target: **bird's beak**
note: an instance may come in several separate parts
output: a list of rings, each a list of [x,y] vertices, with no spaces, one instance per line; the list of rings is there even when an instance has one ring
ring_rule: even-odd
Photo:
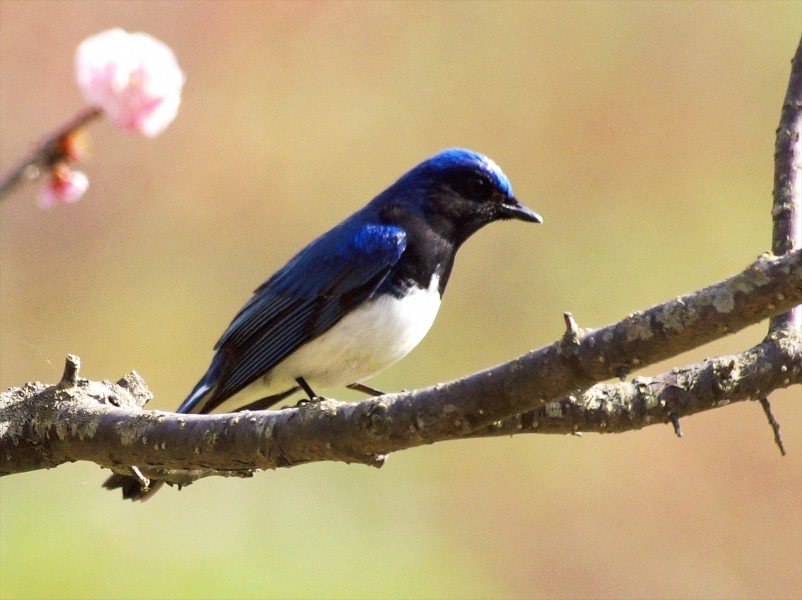
[[[519,202],[516,198],[513,197],[501,205],[501,213],[503,218],[514,219],[527,222],[542,223],[543,219],[540,215]]]

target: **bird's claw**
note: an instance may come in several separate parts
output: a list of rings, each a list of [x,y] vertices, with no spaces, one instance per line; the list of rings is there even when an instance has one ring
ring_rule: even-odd
[[[312,404],[317,404],[326,399],[325,397],[317,395],[310,398],[303,398],[298,401],[294,407],[295,408],[300,408],[305,407]]]

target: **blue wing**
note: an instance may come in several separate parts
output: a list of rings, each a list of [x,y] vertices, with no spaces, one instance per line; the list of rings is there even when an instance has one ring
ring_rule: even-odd
[[[178,410],[182,412],[208,412],[266,373],[301,346],[329,329],[353,308],[371,297],[401,256],[406,246],[406,233],[397,226],[361,224],[355,219],[349,219],[311,243],[254,292],[253,296],[243,307],[215,346],[217,352],[208,371]]]

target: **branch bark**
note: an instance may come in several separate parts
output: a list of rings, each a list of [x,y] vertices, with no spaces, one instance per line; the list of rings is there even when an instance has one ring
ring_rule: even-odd
[[[142,409],[151,395],[135,372],[115,383],[86,381],[78,376],[78,360],[70,356],[61,383],[50,386],[33,383],[0,394],[0,475],[52,467],[68,461],[89,460],[122,473],[186,484],[208,475],[249,475],[253,470],[292,466],[314,461],[335,460],[381,466],[388,452],[451,439],[531,433],[621,432],[670,421],[679,435],[679,418],[748,398],[764,400],[769,391],[802,383],[802,337],[799,306],[802,302],[802,187],[800,134],[802,130],[802,41],[795,56],[776,140],[772,254],[764,255],[743,271],[726,280],[627,317],[602,329],[584,332],[566,314],[567,332],[561,340],[498,366],[449,383],[349,404],[329,400],[276,411],[243,412],[225,415],[182,415]],[[628,382],[601,383],[707,343],[771,317],[770,333],[760,345],[739,354],[711,359],[650,378],[639,376]]]
[[[802,338],[796,333],[791,336],[769,336],[760,344],[740,354],[709,359],[701,363],[673,370],[654,377],[636,377],[632,381],[597,385],[581,393],[574,394],[476,431],[470,437],[484,437],[525,433],[618,433],[638,429],[658,423],[673,422],[679,436],[676,424],[679,418],[746,400],[760,398],[772,391],[802,383]]]
[[[461,379],[424,389],[348,403],[331,400],[275,411],[260,411],[223,415],[186,415],[140,410],[150,394],[135,373],[114,384],[76,379],[75,359],[69,360],[63,380],[54,387],[36,383],[4,392],[0,401],[0,475],[51,467],[69,461],[88,460],[130,475],[129,466],[136,465],[148,476],[184,484],[208,474],[247,474],[253,470],[291,466],[313,461],[333,460],[381,466],[388,452],[446,440],[529,431],[627,431],[720,405],[726,395],[744,396],[752,389],[764,392],[802,382],[799,337],[784,337],[756,352],[673,373],[650,381],[637,378],[626,387],[596,386],[581,396],[568,394],[619,374],[632,366],[646,366],[787,310],[802,301],[802,250],[780,257],[763,256],[739,274],[717,284],[628,317],[618,323],[587,333],[571,327],[562,340],[509,362]],[[542,410],[544,415],[518,429],[529,417],[519,415],[559,398]]]
[[[787,90],[781,111],[780,123],[776,133],[774,182],[772,218],[773,222],[772,239],[772,252],[779,256],[802,247],[802,175],[802,41],[800,41],[793,59],[791,73]],[[772,319],[770,325],[770,331],[774,332],[782,328],[798,331],[802,326],[802,307],[797,307]]]

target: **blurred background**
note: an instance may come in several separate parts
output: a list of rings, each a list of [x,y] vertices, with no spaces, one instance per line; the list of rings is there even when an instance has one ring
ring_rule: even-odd
[[[156,394],[152,408],[174,409],[206,368],[213,344],[252,290],[309,240],[358,208],[416,163],[445,147],[463,146],[489,154],[505,169],[519,198],[546,218],[540,227],[508,222],[485,228],[462,249],[437,323],[416,352],[368,383],[384,390],[419,387],[472,373],[556,340],[563,332],[562,311],[571,310],[582,327],[600,327],[638,310],[729,276],[769,249],[774,134],[802,21],[799,2],[641,3],[36,2],[3,0],[0,8],[0,171],[5,172],[40,138],[84,107],[73,77],[73,52],[83,38],[112,26],[150,33],[173,47],[187,80],[177,121],[156,140],[122,133],[105,121],[91,126],[90,192],[79,204],[43,211],[36,204],[37,185],[28,186],[0,204],[0,385],[4,389],[31,380],[58,381],[67,352],[81,356],[84,377],[114,380],[136,369]],[[778,598],[802,596],[802,405],[798,387],[771,395],[790,455],[781,458],[759,405],[745,402],[684,420],[681,441],[667,424],[617,436],[535,436],[447,443],[394,454],[383,469],[322,463],[256,475],[252,480],[204,480],[182,491],[165,489],[151,503],[133,505],[98,487],[108,473],[85,463],[0,480],[0,594],[4,598]],[[739,352],[762,339],[766,323],[640,373],[648,376],[710,356]],[[341,400],[359,397],[338,388],[324,392]]]

